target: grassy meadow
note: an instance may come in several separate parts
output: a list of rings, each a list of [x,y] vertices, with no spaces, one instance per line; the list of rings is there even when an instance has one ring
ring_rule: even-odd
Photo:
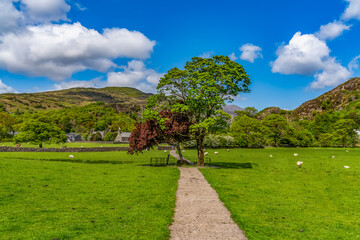
[[[69,161],[69,153],[0,153],[0,239],[169,239],[168,225],[172,223],[173,209],[175,205],[175,195],[179,173],[178,169],[171,167],[147,167],[142,165],[148,164],[151,156],[166,156],[165,152],[153,151],[136,156],[132,156],[122,152],[82,153],[72,153],[75,157],[73,161]]]
[[[168,225],[172,222],[179,171],[174,167],[147,167],[150,157],[166,157],[167,153],[160,151],[149,151],[139,155],[129,155],[124,152],[72,153],[76,158],[69,160],[69,153],[0,153],[0,239],[169,239]],[[214,166],[200,169],[232,214],[233,218],[244,231],[248,239],[360,239],[360,149],[355,149],[269,148],[267,149],[231,149],[207,150]],[[196,156],[196,150],[187,150],[184,155],[192,161]],[[297,160],[304,162],[301,168],[296,167]]]
[[[212,160],[212,164],[221,168],[205,168],[200,170],[214,189],[218,192],[219,196],[231,213],[233,218],[244,231],[248,239],[360,239],[360,149],[325,149],[303,148],[282,149],[271,148],[267,149],[233,149],[228,152],[222,149],[218,150],[208,149],[209,156]],[[185,156],[189,159],[195,159],[196,151],[186,151]],[[302,168],[297,168],[297,161],[303,161]],[[218,151],[220,153],[215,156],[214,151]],[[294,157],[294,153],[298,153],[298,157]],[[349,166],[348,170],[343,166]]]

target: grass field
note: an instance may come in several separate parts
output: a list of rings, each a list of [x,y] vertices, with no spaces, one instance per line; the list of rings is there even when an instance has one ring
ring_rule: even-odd
[[[130,145],[125,143],[117,144],[119,143],[114,144],[110,143],[92,143],[88,142],[84,143],[78,142],[72,142],[68,143],[69,142],[62,144],[43,144],[43,148],[59,148],[63,146],[67,146],[69,148],[78,148],[82,147],[86,148],[97,147],[103,146],[101,147],[127,147]],[[23,143],[22,142],[21,147],[28,148],[38,148],[39,146],[37,145],[25,143]],[[11,142],[6,142],[4,143],[0,143],[0,146],[9,146],[14,147],[17,145]]]
[[[169,231],[167,227],[172,220],[179,171],[174,167],[147,167],[150,157],[167,157],[163,151],[151,151],[137,156],[128,155],[124,152],[74,153],[75,159],[69,161],[69,153],[0,153],[0,239],[169,239]],[[285,149],[268,148],[270,149],[255,149],[207,150],[215,168],[204,168],[200,169],[232,214],[233,218],[244,231],[248,239],[360,239],[360,149]],[[188,149],[184,155],[191,160],[196,158],[196,151]],[[296,164],[297,160],[305,162],[300,169]],[[296,158],[293,153],[299,153]]]
[[[221,199],[232,214],[233,218],[244,231],[248,239],[360,239],[360,149],[354,149],[330,149],[271,149],[235,149],[228,152],[224,150],[207,150],[214,165],[220,166],[222,168],[206,168],[200,170],[218,193]],[[185,156],[191,159],[195,159],[196,151],[186,151]],[[298,169],[296,165],[297,161],[304,161],[303,166]],[[214,151],[219,151],[218,155],[214,155]],[[298,153],[298,157],[294,157],[294,153]],[[350,166],[349,170],[343,167]]]
[[[150,156],[165,156],[165,152],[151,151],[138,156],[129,156],[126,152],[74,153],[75,159],[69,163],[69,153],[0,153],[0,239],[169,239],[169,231],[167,227],[172,221],[179,171],[173,167],[147,167],[142,165],[148,164]]]

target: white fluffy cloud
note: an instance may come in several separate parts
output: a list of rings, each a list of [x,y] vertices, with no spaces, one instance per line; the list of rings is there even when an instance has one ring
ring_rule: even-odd
[[[276,53],[278,57],[275,61],[271,63],[272,67],[272,72],[276,73],[289,74],[311,75],[323,68],[324,59],[329,57],[330,50],[324,41],[322,41],[314,36],[313,34],[302,34],[298,31],[292,38],[289,42],[289,44],[279,47]]]
[[[324,61],[324,65],[322,71],[316,74],[315,75],[315,81],[311,83],[311,88],[317,89],[321,89],[325,87],[332,86],[336,86],[342,83],[350,78],[352,74],[349,70],[338,63],[336,61],[334,58],[332,58],[325,62]]]
[[[36,23],[47,23],[52,21],[67,20],[67,14],[70,10],[71,6],[67,4],[65,0],[21,0],[22,6],[23,11],[28,18],[28,20],[32,21]]]
[[[116,72],[112,72],[108,73],[106,85],[108,86],[129,87],[133,87],[145,92],[155,92],[156,87],[160,78],[165,74],[159,73],[152,69],[147,69],[144,63],[137,60],[133,60],[128,63],[128,66],[124,67],[123,71]]]
[[[211,56],[215,53],[212,51],[207,51],[209,52],[205,52],[200,55],[199,56],[199,57],[204,58],[211,58]]]
[[[360,68],[359,67],[359,65],[358,60],[360,59],[360,55],[359,55],[355,57],[350,61],[350,63],[348,65],[348,69],[352,72],[356,69]]]
[[[35,23],[38,24],[49,23],[53,21],[67,20],[67,14],[70,10],[70,5],[67,4],[65,0],[0,0],[0,35],[10,31],[14,32],[20,30],[18,29]],[[19,11],[14,5],[14,3],[18,3],[20,7]]]
[[[142,59],[148,58],[153,50],[155,42],[150,40],[141,33],[136,31],[130,31],[126,29],[105,29],[102,34],[94,30],[85,28],[79,23],[72,24],[50,24],[34,26],[30,26],[22,31],[6,34],[0,37],[0,67],[14,73],[20,73],[32,76],[44,76],[56,80],[62,80],[69,77],[74,73],[88,69],[91,69],[104,72],[115,66],[113,60],[122,57]]]
[[[3,83],[1,79],[0,80],[0,94],[3,93],[15,93],[16,91],[11,87]]]
[[[17,10],[13,4],[13,0],[1,0],[0,3],[0,35],[15,28],[20,24],[23,19],[23,16],[21,12]]]
[[[302,34],[298,31],[290,41],[288,45],[281,46],[277,51],[277,59],[271,63],[272,67],[272,72],[276,73],[289,74],[310,75],[314,75],[315,80],[311,85],[312,88],[323,88],[329,86],[335,86],[347,80],[351,75],[351,71],[344,67],[333,58],[329,56],[330,50],[324,41],[320,40],[312,34]]]
[[[121,66],[122,70],[120,71],[108,72],[106,80],[101,80],[101,78],[97,78],[89,81],[64,81],[54,85],[55,90],[60,90],[64,89],[80,87],[87,88],[100,88],[109,86],[126,87],[132,87],[140,90],[144,92],[149,92],[156,93],[156,87],[158,83],[160,78],[165,74],[159,73],[152,69],[148,69],[142,61],[137,60],[133,60],[129,62],[127,66]]]
[[[342,16],[343,19],[345,20],[356,19],[360,20],[360,0],[344,0],[350,3],[349,4]]]
[[[106,86],[106,82],[99,79],[92,79],[94,80],[86,81],[64,81],[54,85],[55,90],[59,90],[73,88],[79,88],[77,87],[84,88],[101,88]]]
[[[239,50],[242,52],[240,56],[240,59],[248,61],[252,63],[253,63],[255,59],[260,58],[262,58],[261,50],[263,50],[258,46],[256,46],[252,44],[248,43],[243,45],[242,45]]]
[[[333,39],[341,35],[345,30],[349,30],[351,26],[344,23],[340,21],[335,21],[330,23],[329,23],[320,27],[320,31],[316,33],[315,34],[316,37],[322,40]]]
[[[235,55],[234,51],[233,53],[231,53],[228,57],[233,61],[237,60],[239,58]]]

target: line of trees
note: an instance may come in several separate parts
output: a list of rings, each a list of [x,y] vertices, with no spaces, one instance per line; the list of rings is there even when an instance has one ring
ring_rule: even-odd
[[[257,119],[257,114],[253,115],[246,111],[239,113],[235,118],[229,130],[229,134],[235,138],[238,146],[245,147],[274,146],[297,146],[308,147],[312,146],[333,147],[353,147],[358,143],[359,139],[356,129],[360,129],[360,111],[357,110],[353,111],[344,110],[340,112],[335,112],[329,111],[315,114],[311,120],[293,120],[285,114],[270,114],[261,120]]]
[[[127,114],[119,112],[115,109],[101,102],[85,106],[56,110],[38,111],[40,112],[10,113],[6,112],[4,108],[0,109],[0,142],[7,142],[12,141],[16,143],[29,142],[40,146],[45,142],[59,143],[66,141],[65,133],[77,133],[81,134],[84,140],[98,141],[103,140],[108,141],[112,141],[116,138],[119,128],[126,132],[132,132],[137,118],[137,114],[131,113]],[[104,137],[99,132],[106,132]],[[20,132],[15,137],[15,132]]]

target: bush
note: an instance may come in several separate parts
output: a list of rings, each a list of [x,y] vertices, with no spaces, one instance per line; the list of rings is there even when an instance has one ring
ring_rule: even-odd
[[[224,135],[215,135],[211,134],[207,136],[206,136],[204,140],[204,146],[208,148],[214,148],[229,147],[233,147],[237,145],[236,143],[237,141],[233,138],[235,137]],[[195,148],[196,146],[196,141],[194,140],[186,142],[185,141],[182,145],[183,147],[188,148]]]
[[[114,141],[117,136],[118,133],[116,132],[107,132],[104,137],[104,141]]]
[[[190,140],[192,141],[189,141],[182,143],[182,146],[185,148],[195,148],[196,146],[196,141],[194,140]]]

